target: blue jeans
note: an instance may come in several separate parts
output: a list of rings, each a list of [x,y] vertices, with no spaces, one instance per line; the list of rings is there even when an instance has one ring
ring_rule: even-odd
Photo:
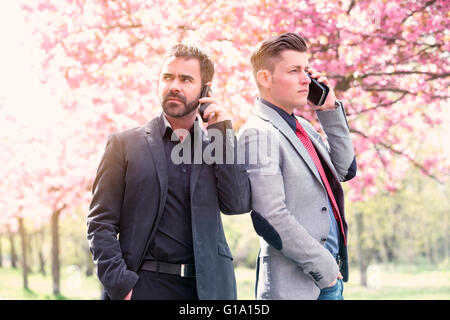
[[[318,300],[344,300],[343,295],[343,283],[342,279],[337,279],[337,283],[334,286],[322,289],[321,288],[320,294],[318,298]]]

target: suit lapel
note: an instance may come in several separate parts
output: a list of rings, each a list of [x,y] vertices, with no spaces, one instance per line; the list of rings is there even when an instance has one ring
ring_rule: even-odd
[[[253,112],[258,116],[262,118],[267,121],[269,121],[286,137],[296,150],[307,165],[315,177],[322,183],[322,181],[313,161],[312,160],[308,152],[299,139],[283,118],[274,110],[266,106],[262,102],[257,101],[255,110]]]
[[[160,216],[164,207],[166,201],[168,186],[168,170],[167,161],[161,134],[158,123],[158,118],[155,118],[146,126],[145,131],[145,137],[147,141],[149,146],[150,152],[154,161],[159,183],[160,187],[161,195],[161,201],[159,202],[159,206],[158,217]]]
[[[193,163],[191,167],[190,186],[190,191],[191,199],[193,199],[194,190],[201,171],[203,167],[203,151],[207,144],[207,139],[200,125],[199,126],[199,121],[194,121],[194,136],[191,142],[194,144],[194,159]]]

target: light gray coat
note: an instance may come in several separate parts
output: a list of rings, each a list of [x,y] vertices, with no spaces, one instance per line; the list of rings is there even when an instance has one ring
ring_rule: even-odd
[[[321,289],[329,285],[338,276],[338,266],[334,258],[324,246],[330,227],[328,208],[327,192],[317,171],[306,149],[288,124],[276,111],[257,100],[253,113],[238,134],[240,150],[246,157],[246,167],[250,178],[252,201],[252,218],[255,230],[260,236],[260,250],[257,266],[257,282],[256,295],[257,299],[317,299]],[[344,212],[344,195],[340,182],[350,179],[355,175],[349,172],[356,167],[353,145],[350,137],[348,124],[342,106],[334,110],[316,112],[320,123],[327,137],[328,146],[324,143],[320,135],[309,122],[300,117],[296,117],[308,134],[322,160],[323,165],[340,210],[346,235],[347,229]],[[341,242],[340,253],[345,263],[341,269],[345,282],[348,277],[347,247]]]

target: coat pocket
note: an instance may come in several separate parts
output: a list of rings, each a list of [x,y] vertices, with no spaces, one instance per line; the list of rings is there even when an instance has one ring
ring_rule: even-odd
[[[218,246],[218,254],[225,257],[230,258],[232,261],[233,259],[232,254],[229,248],[226,244],[219,243]]]

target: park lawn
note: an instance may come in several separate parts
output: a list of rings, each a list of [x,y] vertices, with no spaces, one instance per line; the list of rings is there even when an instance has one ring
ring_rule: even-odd
[[[65,271],[68,269],[62,269],[60,286],[61,290],[61,294],[57,296],[53,295],[52,290],[52,280],[50,275],[44,276],[40,273],[30,273],[28,277],[28,290],[23,288],[22,271],[18,268],[4,267],[0,269],[0,299],[15,300],[63,300],[67,299],[74,300],[86,300],[99,299],[101,294],[100,284],[95,276],[87,277],[83,276],[78,273],[69,273]]]
[[[393,266],[370,266],[368,275],[368,288],[359,286],[359,275],[357,270],[350,270],[350,280],[344,285],[344,299],[351,300],[450,300],[450,270],[446,268],[437,268],[414,266],[401,267]],[[17,300],[51,300],[60,299],[83,300],[95,300],[100,298],[101,291],[99,282],[95,276],[87,277],[80,273],[66,268],[61,273],[61,296],[52,295],[52,282],[49,274],[45,277],[37,273],[29,274],[29,290],[22,289],[22,270],[4,267],[0,270],[0,299]],[[237,267],[236,275],[239,300],[254,300],[255,270],[249,268]]]
[[[418,267],[410,266],[406,267],[378,266],[374,266],[368,269],[371,274],[368,277],[368,288],[359,286],[359,272],[353,269],[349,281],[344,287],[344,298],[351,300],[446,300],[450,299],[450,270],[440,269],[432,269],[428,267]]]
[[[368,289],[359,285],[359,272],[355,269],[350,270],[350,281],[344,284],[344,300],[450,300],[450,270],[447,268],[437,268],[414,266],[399,267],[397,266],[380,266],[376,265],[369,268],[368,283]],[[254,300],[255,270],[246,268],[238,267],[236,270],[236,275],[238,290],[238,300]]]

